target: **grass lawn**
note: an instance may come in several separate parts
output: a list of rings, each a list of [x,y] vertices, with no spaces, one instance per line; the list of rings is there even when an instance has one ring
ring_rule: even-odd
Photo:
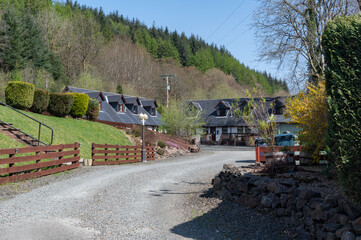
[[[108,144],[131,145],[131,144],[122,131],[110,126],[96,122],[92,122],[85,120],[80,120],[69,118],[62,118],[42,115],[29,112],[25,112],[26,114],[51,127],[54,131],[54,136],[53,145],[60,144],[67,144],[77,142],[81,143],[80,152],[81,158],[91,158],[91,144],[94,143],[103,144],[107,143]],[[4,106],[0,106],[0,120],[9,123],[13,123],[14,127],[19,128],[23,131],[35,136],[37,136],[39,125],[35,122],[28,119],[24,116]],[[26,146],[0,133],[0,148],[9,148]],[[50,142],[50,130],[42,127],[41,132],[41,141]]]

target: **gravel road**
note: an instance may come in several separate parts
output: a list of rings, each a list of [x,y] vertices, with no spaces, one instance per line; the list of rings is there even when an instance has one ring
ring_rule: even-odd
[[[172,159],[158,160],[146,163],[133,164],[117,166],[102,166],[94,167],[80,174],[64,174],[62,179],[55,181],[50,181],[47,185],[35,188],[28,192],[19,194],[9,199],[0,201],[0,239],[135,239],[289,239],[283,233],[283,225],[271,217],[263,216],[252,210],[218,199],[209,191],[211,179],[222,169],[223,164],[228,163],[243,165],[247,165],[254,161],[254,150],[248,148],[232,147],[217,147],[204,147],[202,153]]]

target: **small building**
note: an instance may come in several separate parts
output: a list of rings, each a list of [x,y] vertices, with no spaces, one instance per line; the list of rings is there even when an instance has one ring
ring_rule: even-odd
[[[99,114],[97,121],[120,128],[132,128],[136,125],[141,125],[142,123],[138,116],[140,113],[147,114],[148,118],[145,124],[148,129],[156,130],[159,125],[161,125],[160,115],[157,109],[158,105],[155,100],[132,96],[107,92],[97,91],[90,90],[76,87],[66,86],[64,92],[78,93],[82,93],[86,94],[90,97],[98,100],[100,109]]]
[[[221,99],[199,100],[195,100],[187,101],[187,104],[200,111],[206,123],[204,126],[204,134],[201,138],[201,143],[206,144],[244,145],[253,145],[253,139],[256,135],[248,126],[242,118],[235,116],[234,111],[236,108],[242,111],[248,104],[249,98],[242,98],[240,99]],[[299,131],[295,124],[290,123],[283,115],[283,111],[285,107],[284,97],[266,97],[265,99],[269,114],[273,113],[276,118],[276,122],[278,126],[278,133],[289,132],[295,133]],[[255,99],[257,102],[259,99]]]

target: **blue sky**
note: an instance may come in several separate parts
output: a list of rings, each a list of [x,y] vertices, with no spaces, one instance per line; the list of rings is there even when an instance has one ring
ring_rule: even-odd
[[[266,71],[277,77],[284,77],[283,72],[277,72],[276,65],[264,62],[257,62],[257,40],[254,35],[254,29],[251,28],[252,16],[253,11],[257,8],[259,2],[255,0],[228,0],[224,1],[216,0],[132,0],[125,1],[121,0],[77,0],[78,3],[97,8],[102,7],[105,13],[107,13],[118,10],[120,14],[131,19],[136,18],[150,27],[155,22],[156,27],[167,26],[170,31],[177,30],[178,33],[184,32],[189,37],[192,33],[201,37],[209,43],[215,43],[218,45],[224,45],[231,53],[236,58],[246,65],[254,69],[262,71]]]

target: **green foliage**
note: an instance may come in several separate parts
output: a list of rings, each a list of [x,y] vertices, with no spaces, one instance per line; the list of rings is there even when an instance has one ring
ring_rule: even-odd
[[[205,72],[210,69],[214,67],[215,67],[215,65],[212,54],[210,49],[200,49],[191,59],[191,65],[193,65],[204,73]]]
[[[163,141],[158,141],[157,145],[161,148],[165,148],[166,146],[165,142]]]
[[[49,103],[48,110],[52,115],[60,117],[64,117],[69,114],[73,104],[74,100],[74,99],[73,95],[69,94],[61,93],[50,93],[50,99]]]
[[[339,17],[328,23],[324,32],[322,44],[325,52],[326,72],[326,88],[328,107],[329,107],[326,143],[328,150],[328,156],[335,164],[338,170],[339,177],[347,193],[361,204],[361,193],[360,189],[361,181],[361,157],[360,153],[361,145],[361,93],[360,89],[361,83],[361,15],[355,15],[351,17]]]
[[[50,96],[48,91],[47,90],[39,89],[35,89],[34,96],[34,100],[30,110],[35,113],[40,113],[44,112],[47,108],[49,104]]]
[[[118,84],[116,88],[116,92],[119,94],[123,94],[123,90],[122,85]]]
[[[89,96],[87,94],[79,93],[68,93],[74,96],[74,101],[72,107],[70,111],[70,115],[75,118],[80,118],[86,115],[88,107],[89,100]]]
[[[90,97],[88,107],[86,114],[87,118],[90,120],[96,120],[98,117],[100,108],[99,106],[99,102],[95,99]]]
[[[197,133],[197,130],[201,129],[205,122],[201,115],[201,112],[197,109],[188,106],[184,106],[183,102],[170,101],[169,107],[164,109],[164,111],[162,114],[162,124],[161,128],[163,128],[168,134],[176,136],[188,138]]]
[[[9,81],[5,90],[5,94],[6,104],[7,104],[15,108],[22,109],[29,109],[32,105],[34,98],[34,86],[33,84],[17,81]]]

